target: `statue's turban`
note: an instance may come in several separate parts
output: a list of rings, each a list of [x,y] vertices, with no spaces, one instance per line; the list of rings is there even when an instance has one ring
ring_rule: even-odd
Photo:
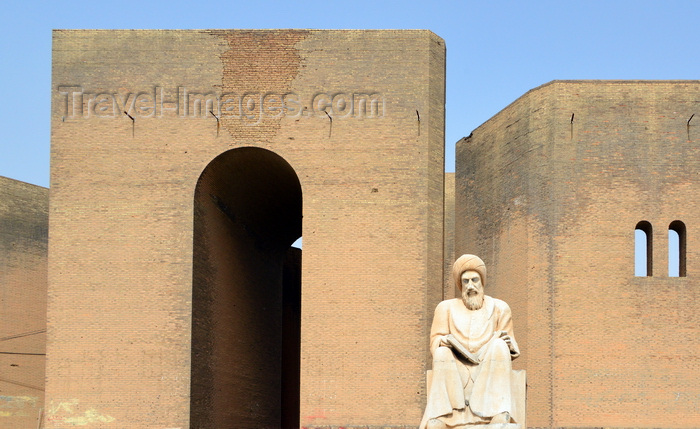
[[[456,285],[459,290],[462,291],[461,277],[464,272],[472,270],[478,272],[481,278],[482,285],[485,285],[486,277],[486,268],[482,259],[475,255],[465,254],[458,258],[453,265],[453,277]]]

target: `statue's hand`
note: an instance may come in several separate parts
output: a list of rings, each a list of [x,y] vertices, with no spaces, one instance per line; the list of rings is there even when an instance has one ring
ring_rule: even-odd
[[[499,338],[503,339],[507,345],[510,351],[513,352],[515,351],[513,343],[511,338],[508,334],[507,331],[500,331],[499,336]]]
[[[447,337],[448,336],[441,336],[439,346],[451,347],[451,344],[448,342]]]

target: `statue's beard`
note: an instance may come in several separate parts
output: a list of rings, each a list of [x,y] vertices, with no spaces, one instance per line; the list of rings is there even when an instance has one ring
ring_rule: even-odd
[[[472,310],[479,310],[483,305],[484,300],[484,296],[483,292],[478,292],[470,295],[465,291],[462,295],[462,299],[467,309]]]

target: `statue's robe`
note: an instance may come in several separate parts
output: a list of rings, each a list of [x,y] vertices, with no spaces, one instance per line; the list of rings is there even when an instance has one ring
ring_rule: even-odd
[[[450,427],[473,423],[487,423],[495,415],[504,412],[512,413],[511,386],[510,380],[512,367],[510,362],[520,354],[513,332],[511,310],[504,301],[484,295],[484,305],[478,310],[468,310],[460,298],[443,301],[436,308],[431,330],[430,347],[433,358],[432,380],[421,428],[431,419],[438,418]],[[451,348],[440,346],[440,338],[450,333],[479,359],[479,364],[473,364],[461,357],[456,357]],[[500,336],[503,330],[511,337],[512,351]]]

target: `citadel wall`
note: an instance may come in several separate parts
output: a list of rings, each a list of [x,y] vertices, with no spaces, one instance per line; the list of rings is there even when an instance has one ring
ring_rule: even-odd
[[[700,210],[700,131],[690,118],[698,110],[699,81],[555,81],[528,92],[457,144],[456,252],[481,254],[490,270],[486,282],[487,293],[507,300],[514,312],[515,334],[524,352],[514,365],[528,370],[528,425],[535,427],[640,427],[688,428],[697,427],[700,391],[697,327],[699,323],[698,282],[700,242],[696,234]],[[635,229],[639,221],[648,221],[653,227],[653,276],[634,277]],[[668,227],[678,219],[686,226],[686,277],[668,277]]]
[[[49,189],[5,178],[0,176],[0,428],[35,428],[43,412],[44,402],[45,349],[46,345],[46,310],[48,211]]]
[[[455,231],[455,173],[445,173],[445,196],[444,209],[445,213],[444,222],[444,262],[443,271],[444,281],[443,300],[453,298],[459,296],[452,274],[452,267],[456,258],[454,253]]]

